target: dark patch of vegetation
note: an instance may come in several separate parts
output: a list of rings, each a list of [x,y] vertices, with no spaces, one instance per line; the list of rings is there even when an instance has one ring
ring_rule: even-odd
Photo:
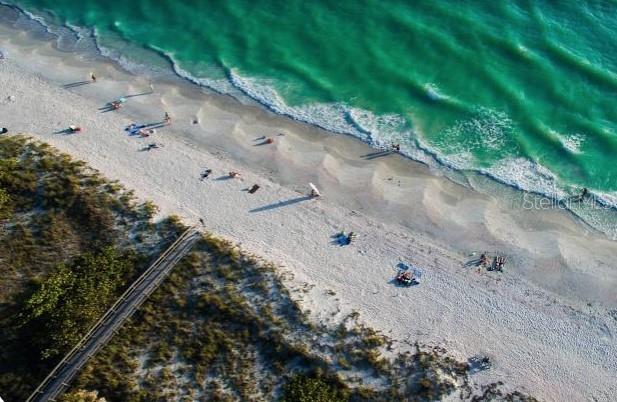
[[[116,183],[106,181],[95,171],[44,144],[18,136],[4,137],[0,137],[0,395],[7,400],[24,400],[64,353],[72,347],[154,255],[158,254],[161,243],[165,245],[177,235],[178,228],[173,222],[165,221],[155,226],[149,220],[154,210],[152,204],[137,204],[131,194]]]
[[[335,329],[310,321],[282,284],[276,269],[242,253],[230,243],[207,235],[184,260],[178,264],[166,281],[125,325],[115,338],[86,366],[74,384],[76,388],[95,389],[109,401],[234,401],[239,400],[262,401],[278,400],[287,401],[343,401],[438,400],[460,389],[470,396],[472,390],[468,383],[468,365],[449,357],[443,349],[415,347],[405,354],[388,354],[393,342],[358,321],[358,314],[352,314]]]
[[[289,380],[284,386],[281,402],[343,402],[347,400],[347,395],[341,393],[338,389],[322,379],[318,377],[310,377],[303,375],[296,375]]]
[[[76,390],[65,394],[60,397],[60,402],[106,402],[104,398],[99,398],[97,391]]]
[[[42,353],[42,358],[46,359],[64,353],[77,343],[80,339],[114,301],[120,290],[126,285],[126,281],[134,276],[136,253],[132,250],[121,253],[112,247],[107,247],[95,255],[88,253],[81,255],[68,265],[63,263],[57,266],[26,301],[23,313],[24,332],[29,334],[33,343]]]

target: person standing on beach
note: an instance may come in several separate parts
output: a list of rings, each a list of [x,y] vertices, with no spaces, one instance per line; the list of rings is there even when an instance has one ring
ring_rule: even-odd
[[[92,83],[96,82],[96,77],[94,73],[91,73],[91,77],[90,77],[92,82],[94,82]]]
[[[170,125],[171,123],[171,117],[168,112],[165,112],[164,119],[165,126],[166,125]]]

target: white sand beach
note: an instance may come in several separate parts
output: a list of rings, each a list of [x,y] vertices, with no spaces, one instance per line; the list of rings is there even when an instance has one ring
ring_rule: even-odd
[[[378,157],[367,156],[377,151],[352,138],[328,133],[224,96],[215,94],[169,76],[153,80],[128,73],[99,57],[60,52],[51,43],[34,39],[24,33],[4,26],[0,27],[0,48],[7,57],[0,62],[0,125],[13,133],[27,133],[80,159],[161,207],[161,214],[178,214],[191,224],[203,218],[207,230],[234,241],[244,249],[283,266],[291,287],[313,286],[300,297],[315,319],[333,321],[356,309],[365,322],[398,341],[401,349],[418,342],[441,345],[463,360],[476,355],[490,356],[493,367],[472,377],[479,384],[500,380],[546,401],[612,401],[617,395],[617,243],[585,227],[564,211],[521,208],[523,195],[512,190],[499,195],[482,194],[455,183],[433,170],[395,154]],[[404,289],[392,283],[399,260],[420,266],[424,273],[420,285]],[[505,273],[492,272],[465,265],[485,251],[507,256]],[[161,122],[166,111],[172,116],[172,125],[159,128],[148,138],[131,135],[124,129],[132,123]],[[344,248],[333,243],[332,236],[343,230],[357,232],[357,239]],[[128,100],[119,111],[102,111],[106,103],[124,96]],[[306,197],[311,181],[324,195],[319,200]],[[66,84],[87,80],[93,71],[98,82],[64,88]],[[73,123],[85,131],[73,134],[60,133]],[[255,183],[261,187],[254,195],[243,191]],[[213,169],[208,179],[199,180],[204,169]],[[273,144],[259,145],[263,136],[273,138]],[[227,178],[229,171],[241,171],[241,178]],[[144,151],[154,141],[161,148]]]

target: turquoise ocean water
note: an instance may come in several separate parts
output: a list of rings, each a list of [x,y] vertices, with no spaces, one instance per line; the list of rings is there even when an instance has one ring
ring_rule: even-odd
[[[44,15],[52,23],[91,29],[103,51],[139,63],[146,53],[134,49],[150,49],[172,60],[176,73],[223,92],[240,91],[277,112],[335,131],[354,135],[379,147],[399,142],[404,152],[419,160],[433,159],[454,169],[479,171],[511,186],[564,198],[587,186],[603,203],[617,205],[617,108],[614,101],[617,93],[617,3],[612,1],[560,1],[538,0],[504,1],[468,0],[365,1],[237,0],[14,0],[9,1],[35,15]]]

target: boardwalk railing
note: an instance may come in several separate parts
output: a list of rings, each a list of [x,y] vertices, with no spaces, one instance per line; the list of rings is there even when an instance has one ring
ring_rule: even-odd
[[[194,227],[190,227],[177,238],[157,259],[153,264],[139,276],[82,338],[75,346],[54,368],[50,373],[28,398],[25,402],[46,401],[53,401],[67,388],[70,381],[86,362],[93,355],[108,341],[117,330],[161,283],[177,262],[192,249],[193,244],[199,239],[199,233]]]

